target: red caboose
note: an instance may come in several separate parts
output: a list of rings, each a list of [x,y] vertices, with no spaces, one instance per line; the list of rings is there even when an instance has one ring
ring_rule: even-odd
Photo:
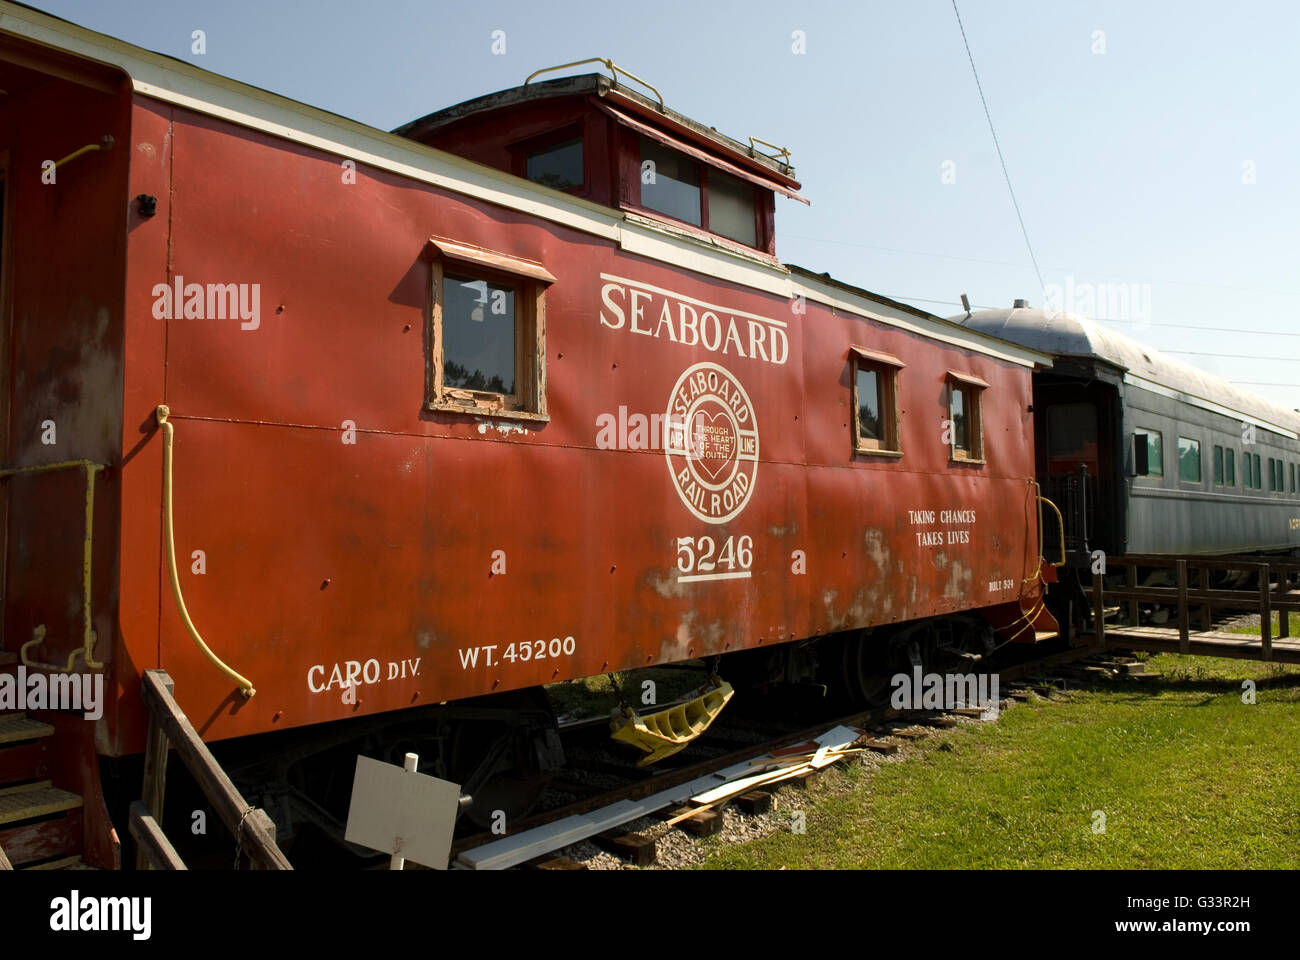
[[[541,685],[600,673],[771,647],[837,660],[859,700],[893,661],[985,650],[994,637],[1030,641],[1055,627],[1042,608],[1030,373],[1046,356],[776,260],[774,195],[799,196],[789,160],[728,139],[599,74],[528,84],[383,133],[8,3],[0,27],[4,186],[3,369],[3,670],[105,677],[102,717],[50,714],[57,731],[56,786],[86,797],[87,858],[106,864],[113,854],[95,757],[127,757],[144,749],[143,670],[165,667],[181,706],[208,742],[292,729],[331,745],[345,735],[327,721],[372,717],[367,736],[419,724],[437,704],[464,726],[492,711],[530,711]],[[479,759],[464,745],[454,768],[472,778]],[[456,714],[457,700],[519,692]],[[168,524],[174,528],[176,580],[168,562]],[[185,607],[212,660],[186,628]]]

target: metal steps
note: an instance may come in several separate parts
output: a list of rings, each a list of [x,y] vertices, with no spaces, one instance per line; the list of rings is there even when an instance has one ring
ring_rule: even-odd
[[[83,799],[80,795],[57,787],[45,776],[51,772],[51,750],[57,749],[54,739],[55,727],[20,713],[0,715],[0,849],[14,869],[86,869],[81,857],[83,830],[82,815]]]
[[[23,713],[0,716],[0,745],[22,742],[47,737],[53,735],[54,729],[51,725],[30,719]]]
[[[82,807],[82,798],[78,795],[51,786],[49,781],[38,781],[34,783],[0,789],[0,825],[12,824]]]

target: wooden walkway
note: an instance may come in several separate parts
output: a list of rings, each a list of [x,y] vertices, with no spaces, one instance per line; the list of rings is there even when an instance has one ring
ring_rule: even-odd
[[[1244,659],[1269,660],[1276,662],[1300,664],[1300,640],[1275,638],[1271,642],[1270,656],[1265,654],[1260,636],[1214,631],[1189,631],[1185,651],[1180,644],[1180,631],[1176,628],[1148,626],[1107,626],[1104,632],[1104,650],[1141,650],[1155,652],[1189,653],[1194,655]]]

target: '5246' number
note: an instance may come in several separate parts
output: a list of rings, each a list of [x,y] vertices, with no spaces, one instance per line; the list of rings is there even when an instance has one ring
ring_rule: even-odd
[[[753,557],[753,541],[751,536],[727,537],[715,559],[717,545],[712,537],[707,536],[677,538],[677,569],[684,574],[712,572],[720,568],[730,571],[751,569]]]

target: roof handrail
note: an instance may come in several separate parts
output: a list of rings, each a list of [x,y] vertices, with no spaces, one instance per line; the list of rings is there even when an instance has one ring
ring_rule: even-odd
[[[786,148],[754,136],[750,136],[749,141],[751,153],[755,153],[773,160],[779,160],[784,166],[790,166],[790,151]],[[761,144],[771,148],[778,152],[775,154],[768,154],[762,151],[757,151],[754,144]]]
[[[651,90],[658,100],[660,110],[665,111],[666,107],[661,93],[650,83],[630,72],[618,66],[609,58],[594,57],[574,62],[540,69],[529,75],[525,80],[523,85],[527,86],[534,78],[544,73],[565,69],[590,63],[601,63],[614,75],[613,79],[617,85],[619,73]]]

